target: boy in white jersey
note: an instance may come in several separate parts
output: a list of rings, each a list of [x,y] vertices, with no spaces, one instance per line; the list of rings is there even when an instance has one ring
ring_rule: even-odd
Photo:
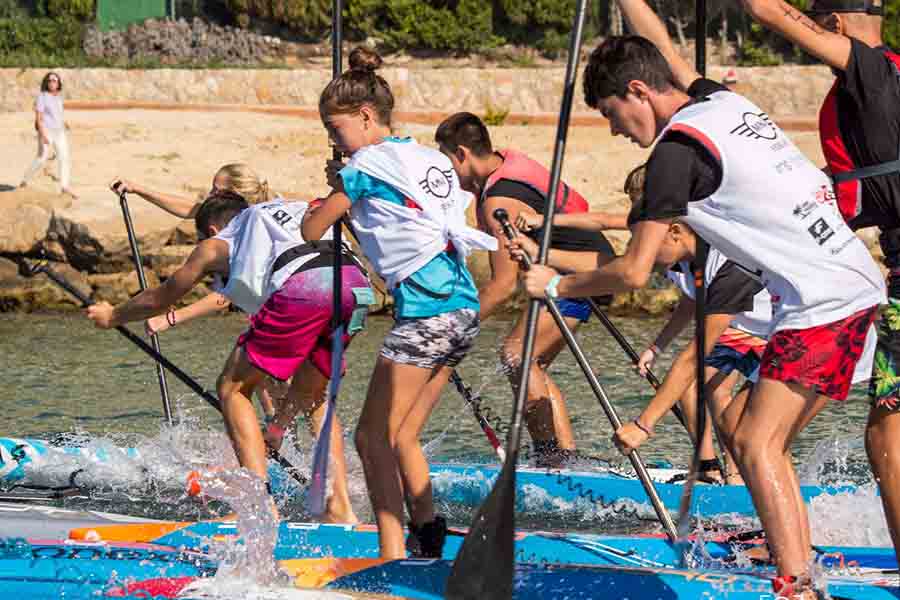
[[[673,218],[683,219],[705,240],[744,267],[758,272],[773,298],[773,332],[761,363],[760,378],[740,416],[734,436],[733,451],[758,512],[777,564],[776,593],[788,597],[813,594],[808,568],[810,540],[808,520],[795,471],[783,458],[795,437],[826,404],[829,398],[845,400],[857,363],[870,363],[874,344],[871,325],[879,304],[885,301],[885,288],[879,271],[864,244],[845,225],[834,204],[829,181],[758,107],[719,84],[701,78],[674,52],[667,55],[675,71],[653,44],[641,37],[610,37],[592,53],[584,78],[585,101],[608,117],[613,135],[621,133],[644,148],[656,144],[648,161],[645,202],[632,216],[633,236],[625,255],[591,273],[560,276],[548,268],[537,268],[526,274],[526,286],[532,296],[569,297],[624,291],[645,285]],[[665,36],[665,28],[642,2],[629,2],[649,12],[648,20]]]
[[[274,201],[250,206],[235,192],[214,191],[198,210],[195,218],[200,242],[183,266],[158,287],[152,288],[115,307],[103,302],[90,306],[86,312],[99,328],[109,328],[161,314],[208,274],[228,279],[220,291],[232,302],[252,315],[249,329],[241,335],[218,380],[217,390],[227,431],[240,464],[264,481],[268,481],[265,444],[250,397],[266,374],[282,381],[293,376],[288,402],[311,413],[324,399],[323,393],[331,373],[332,268],[334,245],[327,242],[305,243],[299,235],[301,221],[308,208],[307,203]],[[345,345],[361,326],[372,295],[366,274],[347,248],[342,248],[343,318],[350,322]],[[347,489],[340,424],[336,423],[332,430],[332,453],[335,469],[334,492],[329,500],[326,520],[355,521]]]

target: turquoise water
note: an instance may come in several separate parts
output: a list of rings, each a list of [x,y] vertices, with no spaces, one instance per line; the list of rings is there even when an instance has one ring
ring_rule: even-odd
[[[84,430],[94,435],[109,433],[156,433],[163,415],[155,369],[142,352],[114,331],[97,330],[78,314],[26,315],[0,314],[0,354],[6,367],[0,370],[0,387],[4,410],[0,419],[0,435],[44,437],[73,430]],[[246,323],[238,313],[183,325],[160,335],[164,355],[210,390],[234,342]],[[624,354],[598,322],[591,321],[578,333],[579,341],[622,420],[633,418],[650,396],[650,385],[634,374]],[[573,358],[564,350],[549,372],[567,396],[579,449],[614,460],[618,456],[610,444],[610,426]],[[465,381],[483,396],[484,405],[507,422],[511,411],[512,394],[496,358],[496,351],[511,322],[493,319],[484,324],[475,348],[458,370]],[[450,385],[422,436],[425,442],[446,431],[436,458],[458,460],[491,460],[491,452],[474,418],[469,418],[463,401]],[[340,392],[339,413],[347,424],[355,423],[380,343],[391,322],[388,317],[372,317],[368,329],[354,340],[346,355],[349,367]],[[833,403],[803,432],[794,449],[799,458],[810,452],[817,442],[839,436],[862,439],[867,411],[864,386],[857,386],[848,403]],[[689,459],[689,441],[673,418],[664,420],[652,442],[642,449],[647,459],[665,459],[682,466]],[[222,426],[219,415],[170,375],[168,379],[173,399],[212,426]],[[621,318],[613,319],[637,350],[644,348],[664,324],[662,320]],[[660,377],[680,344],[674,344],[655,369]]]
[[[4,360],[0,375],[3,404],[0,436],[49,438],[74,434],[83,441],[150,447],[174,444],[182,454],[191,438],[212,437],[224,442],[221,417],[170,375],[169,383],[182,424],[172,430],[162,426],[162,411],[155,369],[146,356],[115,332],[96,330],[79,314],[5,315],[0,315],[0,354]],[[846,404],[833,404],[801,435],[794,449],[800,470],[824,460],[831,471],[840,466],[840,477],[865,482],[867,470],[861,443],[868,406],[861,386]],[[245,317],[233,314],[177,327],[161,336],[162,353],[206,387],[212,388],[221,366],[246,322]],[[188,520],[225,515],[235,508],[224,503],[191,501],[182,492],[137,485],[101,490],[55,503],[70,508],[89,508],[157,518]],[[495,462],[495,458],[473,416],[450,385],[422,436],[432,459],[444,461]],[[580,343],[623,421],[634,417],[650,396],[649,384],[636,376],[621,350],[598,323],[591,322],[579,334]],[[549,372],[567,395],[579,449],[618,465],[628,465],[610,444],[611,428],[573,358],[565,350]],[[879,545],[889,544],[878,499],[868,492],[811,508],[814,541],[845,544],[866,543],[865,531],[873,529]],[[508,319],[495,319],[485,323],[476,347],[458,370],[468,384],[483,395],[485,405],[505,423],[510,417],[512,394],[496,359],[497,347],[511,324]],[[373,317],[367,331],[357,337],[348,351],[348,371],[341,388],[338,414],[351,428],[359,412],[380,342],[392,322],[387,317]],[[627,513],[517,514],[517,527],[607,532],[659,531],[658,524]],[[688,439],[673,417],[659,425],[656,435],[642,450],[645,460],[687,465],[691,453]],[[616,322],[638,350],[646,346],[664,323],[660,320],[616,318]],[[360,466],[350,450],[352,496],[359,516],[371,522]],[[470,508],[440,507],[453,525],[468,526],[474,514]],[[298,449],[287,449],[304,466],[309,465],[310,441],[300,425]],[[282,516],[296,521],[307,518],[300,500],[282,506]],[[251,597],[243,593],[233,595],[233,583],[222,583],[223,598]],[[680,340],[656,367],[662,376]],[[712,523],[713,527],[753,526],[749,523]]]
[[[121,444],[159,437],[163,415],[155,369],[143,353],[114,331],[96,330],[83,316],[71,314],[0,315],[0,352],[7,366],[0,371],[0,385],[4,399],[0,436],[51,438],[62,433],[80,432],[90,439],[109,437]],[[207,388],[211,388],[237,336],[245,328],[245,318],[237,313],[179,326],[161,335],[162,353]],[[495,458],[475,419],[453,387],[448,386],[422,437],[435,461],[493,462]],[[579,341],[622,420],[633,419],[650,396],[650,386],[635,374],[621,350],[598,322],[591,321],[579,333]],[[610,443],[611,428],[572,356],[565,350],[549,371],[567,397],[578,446],[584,452],[616,464],[628,465]],[[840,439],[854,447],[849,456],[850,470],[861,480],[867,473],[861,445],[867,410],[864,387],[857,388],[848,402],[829,406],[809,427],[795,444],[795,454],[801,467],[816,458],[810,456],[817,443]],[[501,318],[485,322],[476,346],[458,370],[465,381],[483,396],[483,405],[499,422],[508,423],[513,395],[496,359],[496,350],[512,322]],[[357,418],[380,343],[392,320],[386,317],[372,317],[367,331],[355,338],[347,355],[348,370],[342,384],[338,407],[341,420],[350,428]],[[686,466],[690,456],[689,440],[673,417],[665,419],[652,440],[641,449],[646,461],[667,461],[677,466]],[[222,430],[221,417],[171,375],[168,382],[179,412],[204,429]],[[150,516],[180,518],[199,515],[191,503],[175,506],[170,501],[114,505],[119,510]],[[663,320],[616,318],[617,324],[637,349],[645,348],[663,324]],[[309,452],[309,438],[301,424],[298,440],[300,453]],[[676,342],[657,367],[660,377],[680,344]],[[367,507],[360,473],[355,474],[362,512]],[[454,514],[461,525],[469,519],[468,511]]]

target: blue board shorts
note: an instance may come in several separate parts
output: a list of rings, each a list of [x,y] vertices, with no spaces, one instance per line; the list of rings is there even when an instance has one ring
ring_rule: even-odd
[[[579,298],[575,299],[567,298],[557,299],[557,305],[563,317],[576,319],[583,324],[588,321],[592,312],[591,307],[587,299]]]

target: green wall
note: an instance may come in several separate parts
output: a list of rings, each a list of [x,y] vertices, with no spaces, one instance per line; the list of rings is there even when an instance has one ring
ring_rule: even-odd
[[[168,14],[167,7],[170,0],[97,0],[97,22],[102,30],[121,29],[134,22],[140,22],[149,18],[165,18]]]

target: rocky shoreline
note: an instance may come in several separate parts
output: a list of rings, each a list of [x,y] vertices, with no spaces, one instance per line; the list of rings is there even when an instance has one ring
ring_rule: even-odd
[[[121,214],[118,222],[107,213],[100,218],[78,217],[70,209],[73,202],[45,192],[25,189],[3,194],[5,209],[0,219],[0,312],[68,311],[80,308],[78,301],[42,274],[29,275],[26,266],[41,261],[75,285],[78,290],[97,301],[122,302],[139,292],[139,284]],[[193,221],[173,218],[132,201],[129,209],[135,212],[136,233],[149,286],[157,285],[171,275],[184,261],[195,247],[196,239]],[[652,288],[618,296],[611,309],[618,314],[656,315],[668,312],[677,300],[676,291],[661,280]],[[485,254],[471,257],[470,265],[480,284],[490,276]],[[390,296],[383,293],[384,283],[378,280],[374,312],[387,312],[391,305]],[[195,301],[211,291],[207,283],[199,285],[183,300],[182,305]],[[507,304],[506,310],[514,311],[525,305],[525,298],[519,295]]]
[[[27,189],[15,188],[35,152],[33,116],[25,111],[0,113],[0,124],[8,142],[0,147],[0,312],[75,309],[78,303],[43,277],[24,278],[17,263],[20,258],[44,259],[97,300],[121,302],[139,290],[118,199],[107,187],[114,178],[125,177],[154,189],[199,199],[209,188],[214,172],[226,162],[247,162],[267,180],[270,188],[289,199],[308,200],[328,192],[323,175],[325,158],[331,154],[319,119],[302,118],[292,114],[254,112],[256,106],[226,112],[191,110],[70,110],[66,113],[73,156],[73,187],[80,197],[76,200],[57,194],[53,160]],[[629,206],[620,186],[629,170],[647,158],[647,152],[619,137],[612,137],[607,126],[595,122],[574,124],[570,131],[562,177],[589,199],[592,209],[623,213]],[[150,284],[166,279],[189,254],[195,239],[193,223],[172,216],[134,196],[129,203]],[[549,166],[556,126],[533,121],[527,125],[498,123],[490,127],[496,148],[515,147]],[[613,312],[633,314],[662,314],[672,308],[678,295],[659,278],[651,288],[616,297]],[[397,120],[398,133],[415,136],[421,143],[432,143],[435,122]],[[818,163],[822,161],[817,132],[803,129],[790,131],[801,150]],[[470,267],[481,282],[490,275],[485,254],[475,255]],[[622,252],[629,237],[623,232],[608,232],[617,251]],[[874,232],[862,232],[877,254]],[[192,293],[191,300],[209,292],[203,284]],[[379,308],[387,308],[388,298],[379,297]]]

